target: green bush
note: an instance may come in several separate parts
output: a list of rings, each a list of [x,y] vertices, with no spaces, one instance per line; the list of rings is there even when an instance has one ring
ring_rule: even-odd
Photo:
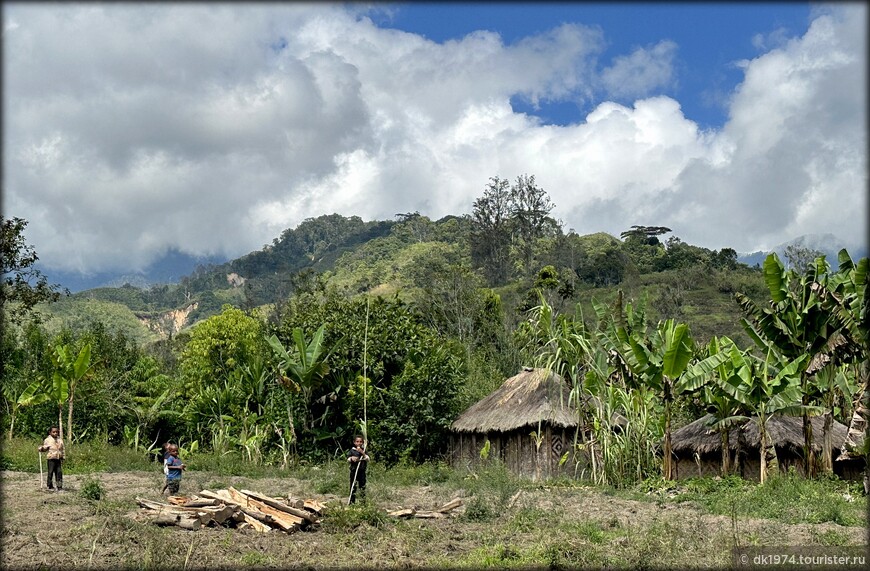
[[[86,499],[96,501],[98,501],[104,498],[106,494],[105,490],[99,479],[88,477],[82,482],[80,489],[79,494]]]
[[[479,496],[475,496],[469,501],[462,518],[467,521],[482,522],[490,521],[495,518],[496,513],[487,501]]]
[[[379,529],[383,528],[394,521],[368,501],[363,500],[359,503],[329,511],[329,518],[324,518],[322,524],[325,531],[330,532],[349,532],[363,525],[367,525]]]

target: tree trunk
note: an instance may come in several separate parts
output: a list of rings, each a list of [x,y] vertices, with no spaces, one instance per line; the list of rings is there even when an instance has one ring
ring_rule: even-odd
[[[813,456],[813,429],[808,415],[805,411],[802,416],[804,441],[803,451],[804,455],[804,459],[805,477],[812,478],[815,476],[815,462]],[[806,393],[806,383],[804,383],[804,393],[802,397],[802,405],[809,405],[809,397]]]
[[[672,455],[671,432],[671,418],[670,401],[666,401],[665,406],[665,435],[663,457],[663,466],[664,478],[667,480],[672,480]]]
[[[59,436],[60,440],[64,440],[63,421],[62,415],[63,411],[63,403],[59,403],[58,406],[59,407],[58,412],[58,422]]]
[[[824,474],[833,474],[833,452],[832,433],[833,411],[831,410],[827,410],[824,415],[822,454],[822,465]]]
[[[777,474],[779,470],[775,446],[770,440],[766,424],[766,419],[763,419],[763,415],[758,415],[761,419],[759,425],[760,443],[759,441],[760,451],[760,483],[765,483],[771,472]]]
[[[67,427],[68,437],[71,445],[73,437],[72,425],[73,407],[74,387],[70,386],[68,405],[68,412]]]
[[[721,433],[722,458],[721,475],[722,477],[727,476],[730,472],[730,461],[729,438],[729,429],[725,428]]]

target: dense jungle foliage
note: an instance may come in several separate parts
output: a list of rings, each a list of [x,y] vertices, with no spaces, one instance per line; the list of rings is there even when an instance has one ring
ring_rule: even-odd
[[[42,277],[26,288],[34,254],[22,239],[24,221],[4,226],[5,275],[2,347],[3,431],[8,435],[40,435],[59,423],[72,444],[91,439],[129,446],[148,455],[170,438],[188,452],[203,449],[242,456],[251,463],[285,465],[340,456],[354,433],[365,433],[375,454],[386,463],[423,461],[444,455],[450,423],[466,408],[525,365],[547,366],[563,375],[580,401],[592,394],[604,408],[581,408],[582,421],[597,430],[599,451],[578,442],[578,452],[603,455],[593,479],[616,484],[664,471],[659,443],[667,450],[671,430],[709,412],[720,430],[739,418],[775,414],[826,414],[848,424],[866,378],[867,343],[865,299],[867,258],[854,263],[844,250],[834,266],[812,252],[796,252],[790,268],[772,254],[761,269],[739,264],[734,249],[713,250],[686,244],[664,227],[634,225],[619,236],[566,232],[550,214],[554,205],[530,175],[512,182],[493,176],[468,215],[431,220],[417,212],[396,215],[396,220],[367,222],[334,214],[306,220],[258,251],[219,266],[201,267],[177,284],[95,289],[62,298]],[[617,438],[609,426],[610,411],[638,420]],[[184,310],[183,327],[177,330],[166,316]],[[629,456],[642,471],[627,475],[624,467]]]

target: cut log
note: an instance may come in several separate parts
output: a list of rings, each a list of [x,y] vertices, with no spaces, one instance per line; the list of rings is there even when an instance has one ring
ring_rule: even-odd
[[[154,517],[154,521],[157,525],[164,526],[174,525],[189,530],[198,530],[202,524],[199,518],[194,515],[193,517],[189,517],[183,514],[174,514],[166,512],[164,513],[159,513]]]
[[[401,509],[386,513],[388,516],[401,518],[404,517],[410,517],[417,513],[414,508],[408,508],[406,509]]]
[[[207,490],[202,490],[199,495],[205,498],[212,499],[222,502],[226,504],[230,504],[237,505],[238,503],[231,496],[228,491],[224,490],[211,491]]]
[[[239,510],[239,506],[233,506],[222,504],[218,506],[196,508],[204,512],[210,514],[214,521],[219,525],[221,525],[229,519],[233,517]]]
[[[443,514],[447,513],[452,510],[464,504],[460,498],[455,498],[449,502],[438,509],[436,511]]]
[[[306,499],[303,504],[304,509],[310,510],[321,516],[325,506],[316,500]]]
[[[268,532],[272,531],[272,527],[247,514],[242,511],[242,515],[244,519],[243,523],[240,525],[246,525],[259,532]]]
[[[249,502],[249,498],[234,488],[235,487],[229,486],[226,491],[229,495],[232,501],[240,505],[246,506]]]
[[[260,512],[271,517],[274,522],[288,532],[296,531],[306,523],[306,520],[274,508],[260,501],[251,498],[246,509],[254,508]]]
[[[437,511],[422,511],[414,514],[414,518],[435,519],[448,517],[445,514]]]
[[[167,503],[174,505],[183,505],[192,499],[184,496],[168,496],[167,499]]]
[[[282,500],[288,505],[295,508],[300,509],[304,509],[306,500],[295,498],[292,495],[288,494],[286,500]]]
[[[212,498],[192,498],[180,505],[187,507],[195,508],[199,507],[216,506],[223,502],[218,499]]]
[[[317,517],[304,509],[298,509],[276,501],[266,496],[247,490],[241,490],[241,493],[268,506],[296,517],[313,524],[317,521]],[[302,521],[298,521],[297,524],[302,524]]]

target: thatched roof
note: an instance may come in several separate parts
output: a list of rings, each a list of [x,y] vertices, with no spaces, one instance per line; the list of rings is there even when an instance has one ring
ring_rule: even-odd
[[[719,433],[711,430],[709,426],[712,416],[707,415],[671,433],[673,453],[692,454],[696,452],[700,454],[711,453],[721,453],[721,437]],[[777,416],[770,417],[767,423],[767,429],[774,444],[778,447],[797,453],[801,452],[804,442],[801,417]],[[742,431],[746,450],[759,449],[759,433],[756,420],[753,418],[729,429],[729,449],[736,450],[738,443],[738,430]],[[820,451],[821,447],[824,421],[823,417],[813,417],[811,421],[813,432],[813,446],[815,451]],[[833,449],[839,449],[846,438],[847,427],[833,419],[832,428],[832,437]]]
[[[545,369],[524,368],[520,373],[506,380],[499,388],[470,407],[450,427],[457,432],[506,432],[530,425],[537,426],[539,422],[564,427],[573,427],[577,425],[578,414],[576,408],[568,405],[570,392],[568,386],[560,376]]]

